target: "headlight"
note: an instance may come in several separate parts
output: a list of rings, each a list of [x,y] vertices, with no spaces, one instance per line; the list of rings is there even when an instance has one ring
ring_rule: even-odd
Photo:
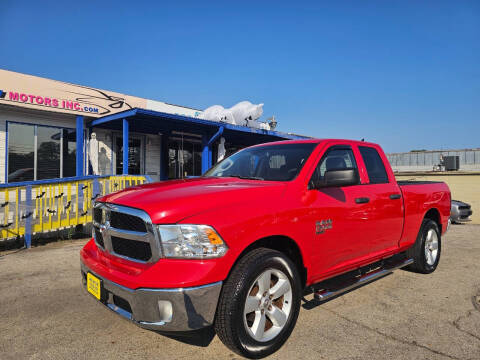
[[[226,252],[228,248],[221,238],[212,227],[205,225],[158,225],[157,227],[160,234],[161,243],[163,250],[164,256],[168,258],[191,258],[196,259],[215,258],[223,256]]]

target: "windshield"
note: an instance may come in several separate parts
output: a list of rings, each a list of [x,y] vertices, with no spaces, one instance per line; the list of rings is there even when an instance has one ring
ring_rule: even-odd
[[[273,181],[289,181],[294,179],[298,174],[309,156],[317,144],[313,143],[295,143],[290,144],[263,146],[245,149],[234,154],[217,164],[204,174],[204,176],[229,177],[237,177],[247,179],[253,179]]]

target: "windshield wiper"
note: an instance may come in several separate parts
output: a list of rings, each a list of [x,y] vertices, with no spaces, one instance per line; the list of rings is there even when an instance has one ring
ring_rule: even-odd
[[[255,180],[264,180],[264,178],[260,177],[249,176],[239,175],[229,175],[226,177],[234,177],[242,179]]]

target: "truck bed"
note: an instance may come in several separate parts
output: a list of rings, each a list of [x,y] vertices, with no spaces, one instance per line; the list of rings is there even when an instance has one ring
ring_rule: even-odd
[[[405,219],[404,228],[400,245],[413,244],[415,240],[426,212],[432,208],[438,209],[434,216],[438,216],[438,220],[442,234],[446,231],[449,215],[450,217],[450,192],[448,186],[444,182],[436,181],[414,181],[408,180],[397,182],[402,193],[403,199]]]

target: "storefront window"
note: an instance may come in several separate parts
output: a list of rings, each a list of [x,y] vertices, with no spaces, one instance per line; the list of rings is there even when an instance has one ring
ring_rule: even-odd
[[[60,178],[60,139],[62,134],[62,130],[57,128],[43,127],[37,127],[37,180],[56,178]]]
[[[76,176],[76,131],[71,129],[63,129],[63,147],[62,151],[63,161],[63,177],[72,177]]]
[[[30,181],[34,180],[34,154],[35,150],[34,143],[34,135],[35,127],[31,125],[18,124],[14,123],[8,123],[8,182]]]
[[[8,122],[8,182],[30,181],[75,176],[76,172],[76,132],[72,129],[65,129],[54,127],[13,123]]]
[[[111,174],[111,161],[107,153],[107,149],[104,145],[99,148],[98,160],[99,172],[100,175],[107,175]]]

